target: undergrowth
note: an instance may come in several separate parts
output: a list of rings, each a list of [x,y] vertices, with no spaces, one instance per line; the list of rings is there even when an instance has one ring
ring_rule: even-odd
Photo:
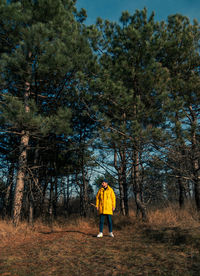
[[[115,235],[115,239],[109,238],[107,226],[105,221],[104,237],[99,239],[97,237],[99,219],[97,215],[87,218],[81,218],[76,216],[67,218],[60,218],[51,225],[38,220],[31,226],[23,221],[16,229],[9,220],[0,221],[0,275],[26,276],[29,275],[57,275],[61,276],[70,275],[163,275],[187,275],[199,275],[200,267],[200,224],[197,213],[192,209],[188,208],[183,210],[180,210],[171,205],[159,210],[148,210],[148,221],[143,222],[141,218],[136,218],[134,211],[130,211],[129,217],[124,217],[116,212],[113,217],[113,230]]]

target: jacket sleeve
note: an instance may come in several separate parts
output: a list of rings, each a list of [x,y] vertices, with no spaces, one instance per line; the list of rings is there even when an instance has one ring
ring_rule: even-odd
[[[116,197],[114,192],[112,188],[111,196],[112,200],[112,208],[115,209],[116,207]]]
[[[96,196],[96,208],[99,208],[99,198],[100,190],[99,190]]]

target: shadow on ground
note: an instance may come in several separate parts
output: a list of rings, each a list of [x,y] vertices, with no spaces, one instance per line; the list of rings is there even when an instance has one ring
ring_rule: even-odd
[[[193,233],[191,235],[191,230],[189,229],[182,229],[178,227],[165,227],[167,228],[155,229],[147,228],[143,230],[143,234],[144,238],[155,242],[166,243],[168,243],[172,245],[192,245],[197,248],[200,249],[200,230],[198,229]]]
[[[92,237],[96,237],[97,236],[92,233],[86,233],[81,231],[73,230],[64,230],[60,231],[56,230],[51,230],[53,231],[41,231],[38,233],[46,235],[61,233],[76,233]]]

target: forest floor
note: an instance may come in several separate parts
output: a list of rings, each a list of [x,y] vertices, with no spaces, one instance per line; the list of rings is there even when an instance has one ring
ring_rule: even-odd
[[[89,276],[102,275],[168,275],[188,275],[200,276],[200,229],[199,224],[180,226],[182,225],[153,225],[149,223],[136,222],[135,218],[123,219],[117,219],[115,214],[113,220],[115,237],[111,239],[108,235],[106,222],[104,228],[104,238],[99,238],[95,237],[98,231],[98,217],[88,220],[78,219],[69,224],[67,221],[62,226],[58,223],[50,227],[40,223],[31,228],[25,224],[22,225],[16,229],[11,226],[9,222],[0,221],[0,275],[8,276],[55,275],[61,276],[85,275]]]

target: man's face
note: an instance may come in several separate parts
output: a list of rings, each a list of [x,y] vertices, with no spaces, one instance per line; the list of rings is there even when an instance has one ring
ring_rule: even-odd
[[[109,185],[105,182],[102,182],[102,187],[105,188]]]

